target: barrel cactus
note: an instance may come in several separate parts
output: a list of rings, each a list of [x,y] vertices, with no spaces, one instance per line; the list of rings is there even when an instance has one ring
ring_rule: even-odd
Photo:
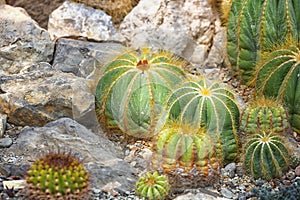
[[[289,152],[288,148],[283,139],[279,135],[272,132],[267,133],[261,130],[258,134],[250,135],[250,140],[246,143],[244,151],[245,151],[244,160],[244,166],[247,171],[255,178],[260,178],[264,179],[269,180],[276,177],[281,177],[282,173],[286,171],[289,165]]]
[[[228,41],[228,54],[229,60],[234,71],[238,73],[245,84],[252,82],[255,72],[256,66],[260,59],[260,52],[264,52],[272,49],[276,45],[281,45],[291,38],[297,42],[300,42],[300,31],[299,27],[300,21],[300,1],[296,0],[233,0],[228,20],[228,29],[227,33]]]
[[[138,179],[136,186],[136,195],[146,199],[149,200],[160,200],[165,199],[168,195],[170,191],[170,185],[167,176],[159,174],[159,172],[155,171],[154,173],[148,172]]]
[[[220,142],[222,149],[222,155],[224,164],[231,162],[236,158],[238,151],[238,141],[237,132],[239,120],[239,108],[236,97],[236,94],[226,85],[216,81],[211,82],[205,78],[201,77],[194,77],[185,82],[175,90],[173,92],[170,96],[167,101],[166,109],[168,113],[169,119],[177,121],[180,124],[189,124],[195,127],[205,127],[212,138]]]
[[[53,200],[60,199],[69,199],[80,200],[89,199],[89,193],[88,189],[89,185],[89,173],[84,167],[80,160],[70,153],[59,153],[50,153],[44,156],[33,163],[30,168],[27,172],[26,183],[27,183],[26,194],[28,199],[36,200],[45,199]]]
[[[289,128],[288,118],[287,113],[283,106],[277,101],[273,99],[270,99],[262,97],[257,99],[250,102],[242,114],[240,125],[240,130],[247,134],[252,134],[256,133],[258,129],[266,131],[273,131],[277,133],[284,133],[288,132]]]
[[[104,67],[104,71],[98,83],[96,90],[96,100],[98,113],[100,122],[104,122],[107,126],[112,128],[117,126],[125,133],[131,136],[138,137],[151,137],[156,131],[158,119],[162,111],[163,105],[173,88],[180,83],[186,76],[183,69],[187,62],[176,56],[164,51],[151,51],[148,49],[143,49],[140,51],[132,51],[126,52],[115,59]]]
[[[194,187],[210,185],[219,177],[220,163],[217,157],[218,145],[204,130],[195,128],[189,125],[181,126],[174,124],[166,127],[157,135],[156,142],[154,146],[154,157],[152,160],[153,168],[160,171],[168,176],[173,189],[182,189],[186,187]]]
[[[299,45],[289,45],[280,47],[272,52],[264,54],[260,65],[257,70],[257,77],[256,84],[258,92],[258,96],[262,94],[266,96],[275,98],[283,103],[286,107],[289,114],[290,119],[289,120],[294,130],[300,133],[300,53]]]

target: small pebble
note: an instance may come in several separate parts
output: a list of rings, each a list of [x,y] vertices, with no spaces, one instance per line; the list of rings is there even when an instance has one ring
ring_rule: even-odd
[[[296,176],[300,176],[300,165],[296,167],[295,170],[295,174]]]
[[[236,164],[235,163],[231,163],[227,165],[226,165],[224,169],[225,169],[225,172],[227,172],[229,177],[232,178],[235,176],[236,166]]]
[[[13,142],[11,138],[1,138],[0,141],[0,148],[7,148],[11,146]]]
[[[295,177],[295,172],[291,171],[289,171],[286,175],[286,177],[290,180],[294,179]]]
[[[224,187],[221,188],[221,193],[223,196],[223,197],[231,199],[234,197],[234,193],[230,190]]]

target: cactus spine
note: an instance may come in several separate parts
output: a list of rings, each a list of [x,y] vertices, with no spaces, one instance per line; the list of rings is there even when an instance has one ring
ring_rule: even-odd
[[[257,63],[260,61],[260,52],[264,52],[273,48],[274,44],[280,45],[286,42],[286,40],[291,38],[297,42],[300,42],[300,31],[299,27],[300,21],[300,1],[276,0],[235,0],[232,2],[231,11],[228,20],[228,54],[229,60],[234,71],[238,73],[244,83],[249,83],[253,80]]]
[[[219,141],[222,147],[224,164],[236,159],[238,148],[237,130],[239,121],[239,108],[235,97],[235,93],[225,85],[218,82],[210,82],[206,79],[197,77],[198,78],[192,78],[185,82],[172,93],[167,102],[167,106],[166,110],[169,112],[168,117],[178,122],[180,124],[189,124],[194,127],[205,127],[212,138],[213,138]]]
[[[257,134],[251,135],[249,140],[245,146],[244,165],[246,170],[255,178],[260,178],[264,179],[269,180],[276,177],[280,177],[284,171],[288,168],[289,162],[289,152],[282,138],[276,134],[272,132],[267,133],[263,131]]]
[[[79,159],[78,159],[70,153],[50,153],[39,159],[33,163],[27,173],[27,179],[26,177],[27,187],[26,192],[28,198],[34,200],[47,199],[51,200],[62,199],[66,199],[83,200],[89,198],[88,190],[89,184],[89,175],[87,171]]]
[[[165,175],[161,175],[156,171],[153,173],[148,172],[138,179],[136,186],[136,195],[137,195],[148,200],[163,200],[169,193],[170,189],[170,185],[168,179]]]
[[[117,58],[104,67],[104,72],[98,83],[96,90],[96,101],[98,108],[98,113],[100,116],[100,121],[104,121],[106,125],[113,127],[117,126],[125,133],[131,136],[140,137],[151,137],[156,132],[155,129],[164,104],[171,90],[185,78],[185,74],[182,68],[188,63],[183,60],[171,54],[164,51],[151,51],[148,49],[142,49],[140,52],[134,51],[127,52]]]
[[[153,167],[159,171],[161,171],[169,176],[170,182],[173,188],[193,187],[209,185],[214,182],[219,175],[220,164],[217,158],[217,146],[210,136],[203,130],[195,128],[189,125],[179,126],[176,124],[169,127],[165,127],[157,136],[154,151],[155,158],[153,160]]]
[[[287,45],[286,47],[284,46],[272,52],[264,54],[260,65],[257,70],[257,78],[256,83],[258,94],[262,94],[266,96],[275,98],[283,103],[286,107],[288,111],[290,119],[289,120],[294,130],[300,133],[300,51],[299,46],[291,45]]]
[[[286,110],[276,101],[272,99],[268,99],[263,97],[255,100],[249,103],[249,104],[244,111],[241,118],[240,126],[240,130],[248,134],[252,134],[256,133],[258,129],[266,131],[273,131],[277,133],[285,133],[289,130],[289,126],[287,114]]]

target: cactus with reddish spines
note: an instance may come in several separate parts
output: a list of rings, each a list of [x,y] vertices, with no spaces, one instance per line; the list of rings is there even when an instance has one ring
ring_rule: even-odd
[[[217,154],[219,146],[204,130],[195,128],[192,125],[178,126],[178,124],[174,124],[169,127],[165,127],[156,137],[154,148],[154,157],[152,160],[153,168],[167,175],[173,188],[195,187],[211,185],[219,177],[220,163]]]
[[[278,178],[288,169],[289,163],[289,151],[287,146],[283,138],[277,134],[270,132],[266,133],[265,131],[260,131],[256,134],[250,135],[249,139],[244,148],[244,168],[255,178],[260,178],[268,180],[278,177]]]
[[[158,172],[156,171],[152,173],[148,172],[138,179],[137,183],[136,184],[136,190],[135,192],[137,196],[144,198],[148,200],[161,200],[165,199],[168,195],[170,191],[170,185],[167,176],[163,175],[162,175]]]
[[[165,51],[152,51],[148,49],[143,49],[140,51],[128,51],[118,57],[106,65],[101,76],[96,89],[96,103],[100,122],[104,122],[107,127],[119,127],[122,131],[128,135],[141,138],[144,137],[151,137],[155,134],[159,117],[162,112],[163,106],[172,89],[182,82],[186,75],[183,69],[188,64],[185,60]]]
[[[283,106],[277,101],[273,99],[269,99],[264,97],[262,97],[249,102],[245,110],[243,111],[240,124],[240,130],[247,134],[252,134],[256,133],[258,129],[266,131],[272,131],[278,133],[286,133],[289,131],[290,125],[289,125],[287,113]]]
[[[236,158],[238,151],[238,139],[237,134],[239,119],[239,107],[235,92],[228,87],[228,86],[217,81],[211,81],[203,77],[192,77],[176,89],[172,93],[167,101],[166,109],[168,114],[163,116],[176,121],[180,124],[188,124],[196,128],[205,127],[209,135],[220,143],[222,147],[222,155],[224,164],[231,162]]]
[[[33,200],[38,200],[42,199],[57,200],[61,199],[88,200],[89,198],[89,191],[88,191],[90,182],[89,178],[89,174],[79,159],[70,153],[59,153],[50,153],[44,156],[37,160],[32,164],[27,172],[26,181],[26,198]]]

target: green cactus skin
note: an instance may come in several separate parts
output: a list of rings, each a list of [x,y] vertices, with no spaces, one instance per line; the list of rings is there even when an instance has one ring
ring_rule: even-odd
[[[165,199],[168,195],[170,191],[170,185],[167,176],[163,175],[161,175],[156,171],[153,173],[148,172],[138,179],[136,186],[136,195],[140,197],[144,198],[148,200],[161,200]]]
[[[268,134],[263,131],[257,134],[251,135],[249,141],[245,144],[244,166],[247,171],[255,178],[260,178],[264,179],[269,180],[276,177],[280,177],[284,171],[285,172],[289,165],[289,152],[282,138],[276,134],[272,132],[268,133]]]
[[[204,78],[197,77],[185,82],[172,93],[167,102],[167,107],[166,109],[169,113],[169,118],[176,121],[180,124],[189,124],[195,127],[205,127],[212,138],[219,141],[222,147],[222,154],[224,165],[232,161],[236,158],[238,151],[238,141],[237,132],[239,120],[239,107],[236,98],[236,94],[227,86],[216,81],[212,82]]]
[[[113,22],[117,25],[121,23],[126,15],[138,4],[139,0],[70,0],[77,3],[81,3],[86,5],[89,6],[93,7],[97,9],[101,9],[102,10],[112,17]]]
[[[252,134],[256,133],[258,129],[266,131],[272,131],[278,133],[287,133],[290,127],[289,125],[287,113],[283,106],[276,101],[272,99],[260,98],[262,99],[257,99],[249,103],[249,104],[246,108],[242,114],[240,125],[240,130],[247,134]]]
[[[296,42],[300,42],[300,0],[234,0],[231,5],[231,9],[228,20],[228,30],[227,34],[228,40],[228,56],[233,70],[239,74],[243,83],[248,84],[254,79],[255,70],[256,66],[260,59],[260,52],[263,52],[273,48],[274,45],[279,45],[285,43],[287,39],[293,38]]]
[[[70,153],[61,153],[51,153],[44,156],[33,163],[30,168],[27,172],[26,183],[27,183],[26,194],[27,198],[33,200],[47,199],[52,200],[64,199],[83,200],[89,200],[89,194],[88,190],[89,184],[89,174],[85,168],[80,160]]]
[[[282,101],[288,112],[290,117],[289,121],[291,125],[296,132],[300,133],[300,51],[299,46],[291,45],[287,45],[289,46],[281,48],[270,53],[265,54],[260,66],[258,67],[257,72],[257,81],[256,81],[258,93],[259,95],[262,94],[268,97],[272,97],[277,99],[278,101]]]
[[[96,90],[96,101],[98,108],[98,114],[104,116],[104,120],[100,118],[100,122],[103,120],[108,127],[112,127],[117,126],[125,133],[131,136],[142,138],[143,137],[151,137],[156,131],[157,119],[162,111],[163,105],[171,91],[176,85],[182,82],[186,75],[182,68],[188,63],[182,59],[164,51],[151,51],[148,49],[142,49],[141,52],[131,51],[125,53],[111,62],[104,68],[104,72],[98,83]]]
[[[219,177],[220,169],[220,163],[217,157],[218,146],[205,131],[201,130],[197,131],[198,129],[188,125],[180,127],[176,124],[172,125],[174,126],[166,127],[157,135],[156,142],[154,146],[154,159],[152,159],[152,164],[155,169],[164,173],[164,174],[168,175],[172,188],[185,188],[211,185]]]

